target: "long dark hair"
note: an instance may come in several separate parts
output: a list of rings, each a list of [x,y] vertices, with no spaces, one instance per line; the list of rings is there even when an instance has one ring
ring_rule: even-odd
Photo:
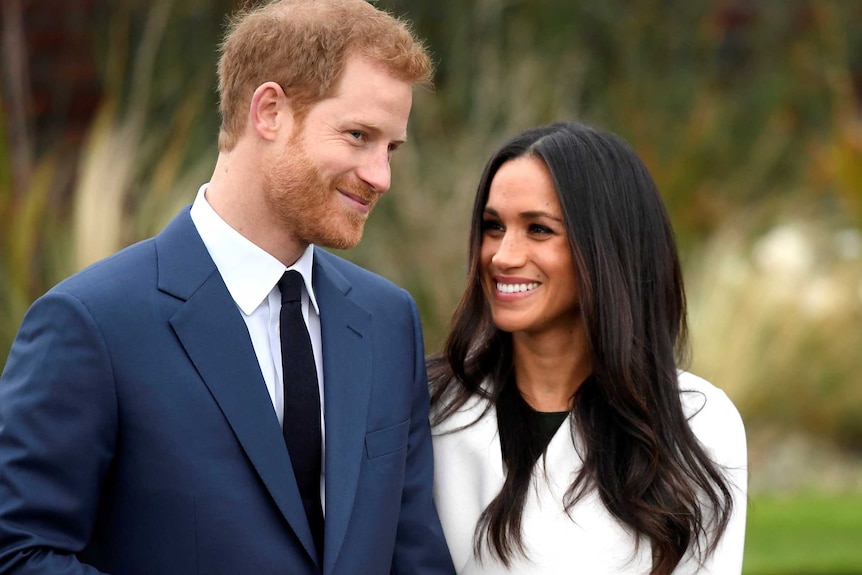
[[[683,413],[677,378],[677,367],[686,363],[688,350],[685,293],[672,227],[657,188],[643,163],[627,143],[613,134],[574,122],[560,122],[525,131],[506,142],[487,163],[479,184],[472,215],[467,286],[454,315],[443,352],[429,359],[434,423],[440,423],[475,395],[485,396],[497,411],[507,473],[503,488],[481,515],[473,543],[478,555],[488,549],[509,566],[517,553],[525,554],[520,522],[535,460],[523,435],[522,418],[503,416],[517,409],[512,402],[513,361],[511,336],[495,328],[480,282],[479,260],[483,215],[493,177],[505,162],[524,156],[540,158],[550,170],[562,211],[577,276],[580,305],[593,372],[574,394],[572,432],[582,436],[584,465],[568,489],[565,504],[570,510],[588,490],[596,489],[609,513],[652,544],[652,575],[670,574],[690,547],[702,561],[714,550],[728,523],[733,506],[729,482],[696,439]]]

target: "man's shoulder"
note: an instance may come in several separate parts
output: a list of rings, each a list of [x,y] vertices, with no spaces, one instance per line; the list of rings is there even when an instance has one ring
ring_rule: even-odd
[[[315,246],[314,258],[316,266],[320,266],[321,270],[336,277],[330,279],[337,281],[341,279],[347,282],[352,289],[357,289],[363,293],[376,294],[384,293],[388,296],[407,295],[405,290],[390,280],[342,257]]]
[[[162,252],[182,250],[184,244],[189,242],[187,237],[177,236],[177,230],[196,233],[185,209],[157,235],[140,240],[96,261],[66,278],[49,291],[66,292],[76,295],[103,293],[117,297],[117,293],[127,293],[137,287],[154,285],[155,279],[151,283],[147,283],[145,278],[156,277],[159,258],[159,249],[157,245],[160,241],[168,243],[162,247]]]
[[[136,282],[148,270],[155,270],[155,257],[154,238],[147,238],[122,249],[106,257],[91,264],[68,277],[56,285],[51,291],[60,291],[74,293],[89,293],[95,290],[103,289],[117,293],[113,291],[116,287]]]

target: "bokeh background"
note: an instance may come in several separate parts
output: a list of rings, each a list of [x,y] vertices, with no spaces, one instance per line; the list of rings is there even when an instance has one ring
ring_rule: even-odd
[[[751,488],[745,574],[862,574],[862,9],[861,0],[379,0],[378,5],[410,19],[431,50],[438,67],[434,90],[416,93],[409,140],[393,162],[393,188],[377,206],[360,247],[342,254],[408,287],[420,304],[429,352],[438,348],[463,284],[470,205],[484,161],[506,137],[526,127],[563,118],[579,119],[612,130],[627,139],[648,164],[670,211],[684,261],[694,350],[691,369],[725,389],[741,410],[749,433]],[[242,3],[234,0],[3,0],[0,138],[0,359],[3,363],[26,307],[50,286],[89,263],[161,229],[208,178],[215,162],[218,118],[215,88],[216,47],[228,14]]]

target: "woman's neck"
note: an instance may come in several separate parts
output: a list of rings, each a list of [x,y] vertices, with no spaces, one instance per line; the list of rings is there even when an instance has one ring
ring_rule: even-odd
[[[592,371],[592,367],[585,340],[582,330],[577,330],[568,337],[546,337],[538,338],[524,334],[513,334],[514,367],[517,386],[525,401],[535,410],[541,412],[552,412],[567,411],[571,409],[573,396],[579,387]]]

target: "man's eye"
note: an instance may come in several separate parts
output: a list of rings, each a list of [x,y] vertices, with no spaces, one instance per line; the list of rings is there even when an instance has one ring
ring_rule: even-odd
[[[362,139],[364,138],[364,134],[360,131],[350,131],[349,133],[353,138],[358,139]]]

